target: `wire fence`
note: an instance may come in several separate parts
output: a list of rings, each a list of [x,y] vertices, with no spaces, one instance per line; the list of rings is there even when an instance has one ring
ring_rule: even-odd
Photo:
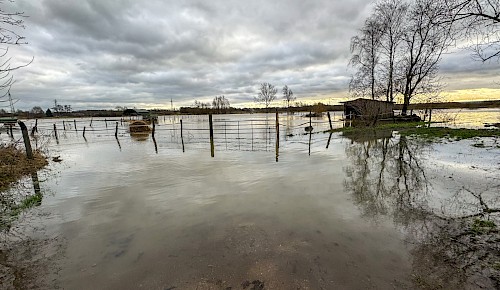
[[[107,142],[111,139],[141,141],[153,139],[155,146],[178,149],[182,148],[190,150],[210,148],[210,127],[208,115],[199,116],[187,115],[185,116],[159,116],[154,125],[148,124],[148,132],[135,133],[130,131],[132,121],[137,119],[113,118],[50,119],[26,120],[26,124],[36,142],[40,138],[70,145],[84,143]],[[330,124],[327,116],[310,118],[300,115],[293,115],[279,114],[277,123],[274,114],[258,114],[254,115],[214,115],[212,125],[215,150],[271,151],[275,149],[277,139],[281,146],[286,146],[286,141],[301,142],[315,142],[313,141],[304,141],[301,136],[329,130],[331,123],[334,128],[342,127],[342,116],[334,114]],[[11,139],[21,139],[21,134],[17,127]],[[9,132],[0,132],[0,140],[5,139]],[[305,131],[310,125],[313,131]]]

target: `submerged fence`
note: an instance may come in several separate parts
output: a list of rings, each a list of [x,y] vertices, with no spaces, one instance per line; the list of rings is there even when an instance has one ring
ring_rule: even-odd
[[[122,118],[108,118],[51,119],[30,120],[26,121],[36,148],[41,145],[37,142],[55,142],[69,145],[83,143],[107,142],[111,139],[116,139],[121,149],[121,141],[126,140],[139,141],[152,140],[157,151],[158,147],[185,150],[210,150],[213,157],[214,151],[229,150],[256,151],[273,151],[278,150],[280,146],[285,146],[288,141],[310,144],[313,142],[310,137],[314,133],[321,132],[342,126],[342,115],[327,114],[322,117],[307,117],[302,115],[277,114],[235,115],[209,115],[159,116],[157,122],[150,125],[150,131],[139,133],[130,132],[130,120]]]

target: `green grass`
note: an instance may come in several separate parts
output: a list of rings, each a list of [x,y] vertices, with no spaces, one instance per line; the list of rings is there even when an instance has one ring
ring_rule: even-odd
[[[445,138],[451,140],[456,140],[469,139],[479,137],[500,137],[500,129],[468,129],[462,128],[458,129],[442,127],[427,127],[427,123],[419,122],[409,122],[407,123],[395,123],[383,124],[373,127],[348,127],[335,129],[329,132],[342,132],[344,136],[359,134],[364,134],[368,132],[381,131],[397,131],[404,136],[417,136],[421,138],[430,140],[437,139],[441,139]],[[473,145],[476,147],[484,147],[484,144],[478,143]]]
[[[457,129],[441,127],[432,127],[428,128],[422,127],[416,128],[408,128],[399,132],[406,136],[417,136],[428,139],[443,138],[458,140],[475,138],[478,137],[496,137],[500,136],[500,130],[496,129],[465,129],[463,128]]]
[[[3,208],[3,213],[0,217],[0,231],[6,230],[10,228],[11,222],[17,218],[23,211],[33,207],[38,206],[41,204],[43,197],[44,196],[40,193],[29,196],[18,204],[4,205]]]
[[[476,234],[484,234],[489,232],[495,228],[496,228],[496,224],[492,221],[487,220],[475,219],[471,226],[471,231]]]
[[[43,167],[47,165],[47,161],[41,152],[35,151],[33,160],[27,159],[25,152],[13,145],[0,144],[0,192],[6,191],[10,189],[11,185],[23,178],[34,174]],[[0,195],[0,232],[9,229],[13,221],[25,210],[40,205],[43,197],[42,194],[38,193],[29,196],[22,200],[14,193],[5,192]]]

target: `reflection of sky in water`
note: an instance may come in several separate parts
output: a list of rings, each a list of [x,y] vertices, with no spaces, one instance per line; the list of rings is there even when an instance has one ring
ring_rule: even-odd
[[[335,285],[349,288],[390,287],[395,279],[407,284],[411,266],[410,252],[402,234],[409,232],[407,224],[422,222],[413,215],[416,208],[446,216],[473,213],[478,210],[478,200],[462,189],[480,192],[491,207],[499,207],[497,192],[500,154],[494,139],[485,139],[486,148],[473,148],[474,140],[429,144],[410,138],[397,137],[358,142],[333,134],[327,150],[328,134],[316,132],[328,129],[327,119],[313,119],[316,134],[305,135],[303,127],[308,125],[309,118],[281,115],[279,163],[275,161],[275,114],[214,116],[216,149],[215,158],[210,158],[206,117],[184,116],[186,153],[182,152],[178,133],[179,116],[161,118],[156,132],[157,154],[150,136],[144,141],[133,140],[127,133],[126,124],[120,124],[119,145],[114,138],[114,128],[110,124],[106,130],[103,119],[93,119],[94,131],[87,131],[87,142],[73,131],[60,131],[59,144],[50,135],[50,119],[39,122],[43,133],[38,141],[44,145],[50,156],[60,155],[64,162],[50,165],[53,173],[43,173],[42,189],[54,194],[45,196],[41,209],[48,213],[48,218],[39,222],[50,232],[67,240],[66,258],[58,262],[63,266],[62,284],[68,288],[104,285],[119,287],[142,284],[168,286],[165,279],[179,283],[194,283],[204,277],[223,279],[237,285],[245,280],[259,279],[270,281],[286,282],[290,287],[299,285],[291,276],[310,281],[304,287],[331,289]],[[486,110],[491,122],[498,118],[498,111]],[[466,120],[474,112],[461,112]],[[335,127],[340,126],[339,115],[335,115]],[[296,259],[300,266],[289,266]],[[194,289],[201,284],[187,284]]]

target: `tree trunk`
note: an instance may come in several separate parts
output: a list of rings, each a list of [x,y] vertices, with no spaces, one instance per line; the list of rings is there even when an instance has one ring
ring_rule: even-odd
[[[408,95],[404,95],[404,99],[401,115],[406,116],[407,114],[408,109],[409,105],[409,97]]]

